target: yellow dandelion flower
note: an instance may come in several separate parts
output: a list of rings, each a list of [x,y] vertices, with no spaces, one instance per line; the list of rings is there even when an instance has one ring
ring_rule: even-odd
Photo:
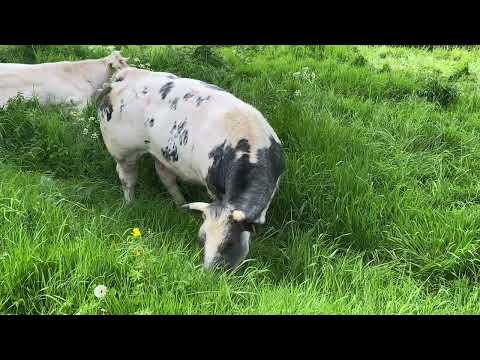
[[[137,227],[133,229],[132,234],[135,237],[139,237],[141,236],[141,232],[139,228]]]

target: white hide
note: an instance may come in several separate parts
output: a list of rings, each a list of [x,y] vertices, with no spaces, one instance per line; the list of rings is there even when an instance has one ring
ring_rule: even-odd
[[[102,59],[71,62],[67,61],[53,63],[33,64],[0,64],[0,107],[4,106],[9,100],[20,94],[28,100],[36,96],[41,104],[65,104],[83,107],[95,94],[97,89],[102,87],[105,82],[109,80],[114,72],[127,66],[126,60],[121,55],[116,51]]]

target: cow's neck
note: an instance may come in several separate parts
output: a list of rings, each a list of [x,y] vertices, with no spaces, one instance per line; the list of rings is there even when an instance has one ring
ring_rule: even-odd
[[[111,73],[108,65],[104,58],[97,60],[85,60],[74,63],[74,66],[78,68],[79,73],[84,80],[92,86],[92,90],[95,91],[100,88],[101,88],[103,84],[109,80]]]
[[[207,180],[210,190],[214,192],[224,205],[233,208],[243,211],[247,216],[248,220],[252,222],[263,222],[263,215],[268,208],[274,193],[278,184],[278,179],[283,171],[283,155],[279,144],[273,141],[271,147],[258,150],[251,150],[256,152],[256,162],[250,162],[249,152],[237,157],[234,149],[224,144],[215,150],[214,161],[210,170]]]

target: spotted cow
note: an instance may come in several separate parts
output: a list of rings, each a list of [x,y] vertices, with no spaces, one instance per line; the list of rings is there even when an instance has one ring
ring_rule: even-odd
[[[97,89],[110,79],[114,72],[128,66],[127,61],[118,51],[114,51],[109,56],[94,60],[85,60],[72,62],[68,61],[38,64],[20,64],[0,63],[0,107],[4,106],[10,99],[20,94],[26,99],[37,98],[41,104],[64,104],[73,105],[82,108],[95,96]]]
[[[199,231],[199,239],[204,248],[204,268],[236,268],[245,258],[249,250],[250,241],[253,225],[265,223],[266,213],[277,190],[284,167],[284,157],[281,143],[275,132],[259,111],[219,87],[197,80],[178,77],[170,73],[154,72],[127,67],[114,75],[111,82],[105,85],[97,99],[97,109],[103,138],[107,148],[117,164],[117,170],[127,203],[134,200],[134,189],[137,178],[137,161],[145,153],[151,154],[155,160],[156,171],[161,181],[178,205],[202,212],[204,221]],[[212,199],[212,203],[196,202],[187,204],[177,185],[177,179],[205,186]]]

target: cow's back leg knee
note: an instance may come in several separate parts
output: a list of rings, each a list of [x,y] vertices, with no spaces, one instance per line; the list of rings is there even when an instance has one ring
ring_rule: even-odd
[[[181,193],[176,180],[176,176],[162,164],[157,160],[155,160],[155,166],[156,172],[161,181],[166,188],[169,193],[173,198],[176,204],[179,205],[185,204],[186,202],[182,194]]]

